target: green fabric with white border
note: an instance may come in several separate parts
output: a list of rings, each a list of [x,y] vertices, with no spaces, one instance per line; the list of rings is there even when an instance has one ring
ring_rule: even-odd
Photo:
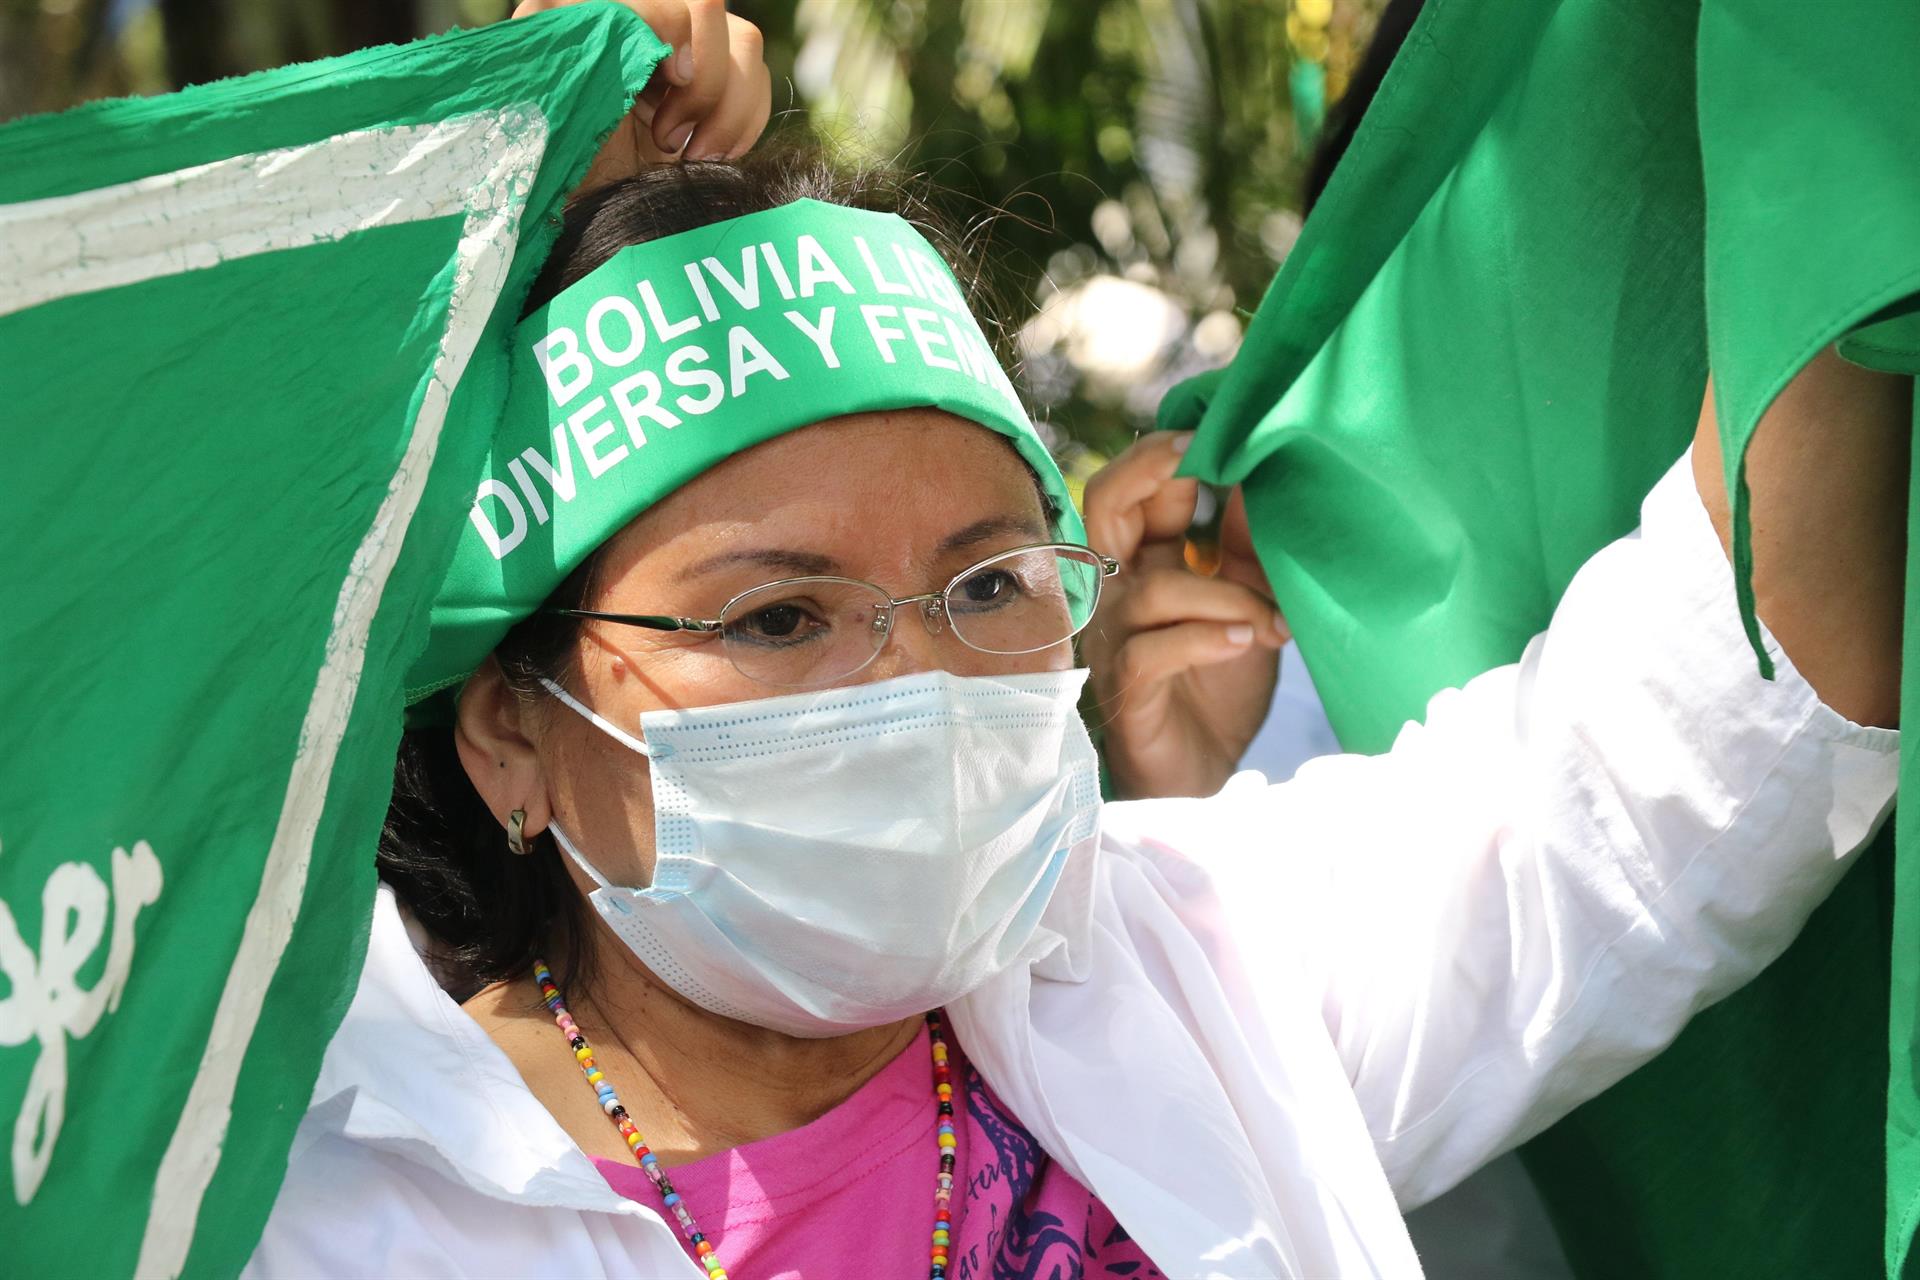
[[[0,128],[0,418],[10,485],[0,518],[7,567],[0,617],[0,706],[6,707],[0,807],[0,1104],[9,1156],[0,1166],[0,1270],[19,1275],[233,1275],[249,1255],[281,1179],[290,1140],[361,967],[374,887],[373,848],[387,808],[404,688],[502,405],[511,328],[566,196],[667,49],[625,8],[585,4],[535,18],[142,100],[104,104]]]
[[[1077,542],[1082,530],[1063,479],[938,252],[903,218],[808,199],[625,248],[530,316],[517,329],[507,408],[433,617],[430,645],[408,680],[416,700],[463,681],[514,623],[531,612],[597,547],[652,504],[731,455],[799,427],[850,413],[924,406],[940,408],[1005,435],[1037,473],[1060,513],[1059,537]],[[425,713],[445,713],[446,698]]]
[[[1849,0],[1811,8],[1760,0],[1429,0],[1227,371],[1171,395],[1162,424],[1199,427],[1188,469],[1215,481],[1244,482],[1257,546],[1344,746],[1381,751],[1435,692],[1518,656],[1588,555],[1635,525],[1639,499],[1691,438],[1711,354],[1731,484],[1756,419],[1784,382],[1825,342],[1879,367],[1913,369],[1912,297],[1920,288],[1920,11],[1910,0]],[[1920,1098],[1913,1083],[1920,958],[1913,835],[1901,831],[1898,864],[1884,834],[1777,964],[1752,985],[1701,1015],[1664,1055],[1524,1148],[1577,1272],[1586,1277],[1857,1276],[1900,1269],[1920,1206]],[[1906,707],[1919,706],[1920,627],[1909,627]]]

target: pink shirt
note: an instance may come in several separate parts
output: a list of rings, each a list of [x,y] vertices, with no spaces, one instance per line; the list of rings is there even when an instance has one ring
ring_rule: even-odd
[[[778,1280],[863,1275],[911,1278],[929,1273],[938,1155],[929,1038],[924,1026],[912,1044],[848,1099],[812,1124],[669,1170],[671,1180],[734,1280]],[[948,1280],[1073,1277],[1160,1280],[1161,1274],[1100,1201],[1048,1157],[984,1084],[946,1028],[955,1092],[956,1160]],[[616,1192],[661,1211],[659,1195],[637,1165],[597,1159],[595,1163]]]

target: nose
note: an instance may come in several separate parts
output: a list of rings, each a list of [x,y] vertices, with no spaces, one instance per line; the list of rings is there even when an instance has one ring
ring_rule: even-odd
[[[892,624],[879,654],[860,675],[862,684],[937,669],[955,670],[946,620],[937,600],[903,604],[894,610]]]

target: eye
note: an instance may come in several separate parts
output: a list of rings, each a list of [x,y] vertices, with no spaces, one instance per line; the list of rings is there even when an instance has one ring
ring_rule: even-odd
[[[803,623],[803,612],[795,605],[775,605],[755,611],[743,622],[757,634],[771,638],[783,638],[794,634]]]
[[[761,606],[746,612],[728,623],[727,630],[730,638],[752,644],[773,645],[803,643],[830,631],[830,624],[804,601],[787,600]]]
[[[1020,593],[1020,583],[1013,573],[1004,568],[990,567],[976,572],[959,583],[955,593],[960,603],[973,607],[991,607],[1012,602]]]

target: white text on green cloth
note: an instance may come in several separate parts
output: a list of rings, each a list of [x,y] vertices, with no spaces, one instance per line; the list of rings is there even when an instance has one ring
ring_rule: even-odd
[[[163,883],[159,861],[148,843],[140,840],[131,851],[115,847],[110,858],[111,890],[91,864],[67,861],[54,867],[42,889],[40,945],[37,955],[22,938],[10,907],[0,899],[0,973],[9,985],[0,1005],[0,1050],[31,1044],[38,1053],[12,1126],[11,1169],[14,1197],[21,1206],[31,1202],[46,1172],[64,1121],[68,1076],[68,1040],[88,1037],[103,1015],[117,1008],[132,966],[137,912],[156,901]],[[111,903],[112,930],[104,970],[90,989],[80,988],[78,974],[98,949],[108,923]]]
[[[669,429],[793,375],[747,324],[729,324],[724,335],[695,336],[722,319],[715,290],[724,291],[741,311],[756,312],[765,304],[805,337],[824,371],[838,370],[845,342],[870,343],[881,362],[892,365],[904,357],[1002,389],[1018,411],[1018,400],[952,280],[923,253],[893,243],[888,264],[859,236],[852,239],[870,288],[857,291],[844,270],[813,235],[801,234],[791,242],[764,241],[743,247],[737,269],[711,256],[683,265],[692,298],[684,315],[670,316],[650,279],[636,282],[633,298],[614,292],[592,304],[580,329],[558,326],[532,345],[553,405],[565,415],[552,426],[552,453],[530,446],[507,463],[511,486],[495,476],[483,482],[469,515],[496,560],[520,545],[529,526],[547,523],[551,503],[569,503],[577,492],[576,452],[588,479],[597,479],[646,445],[648,425]],[[622,369],[639,359],[652,341],[658,350],[678,342],[664,359],[620,378],[575,406],[574,402],[608,370]],[[860,303],[856,325],[845,325],[835,304],[815,299],[899,295],[900,304]],[[780,309],[780,302],[810,305]]]

